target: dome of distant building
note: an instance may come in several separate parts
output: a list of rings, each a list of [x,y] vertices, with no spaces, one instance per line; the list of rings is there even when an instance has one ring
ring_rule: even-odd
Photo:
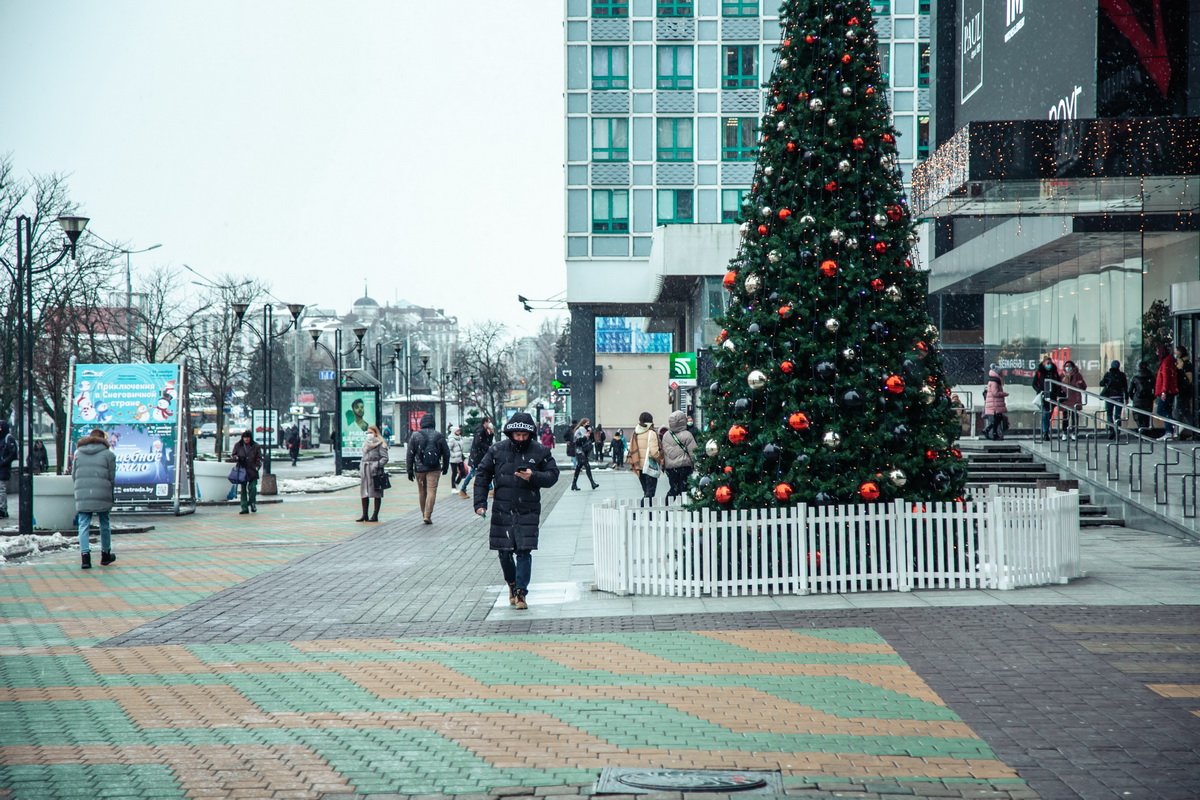
[[[369,296],[364,296],[354,301],[353,306],[355,307],[379,307],[379,303]]]

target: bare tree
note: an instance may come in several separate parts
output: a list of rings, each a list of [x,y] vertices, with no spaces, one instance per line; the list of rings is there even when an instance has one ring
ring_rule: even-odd
[[[175,267],[157,268],[148,275],[144,274],[139,277],[137,292],[141,300],[132,310],[130,334],[134,357],[148,363],[172,363],[182,360],[192,349],[193,320],[199,309],[189,308],[180,287],[184,282],[182,272]]]
[[[245,362],[241,346],[242,335],[231,307],[234,302],[251,303],[267,290],[262,281],[241,279],[236,276],[225,274],[208,285],[197,306],[204,310],[192,313],[188,341],[188,350],[190,374],[196,386],[209,394],[216,409],[215,415],[218,434],[215,440],[214,452],[220,457],[224,447],[225,402],[237,383],[244,378]]]
[[[498,321],[489,320],[469,327],[458,351],[458,369],[472,381],[468,388],[474,402],[500,426],[504,418],[504,403],[509,393],[518,383],[510,368],[513,342],[506,337],[507,327]]]

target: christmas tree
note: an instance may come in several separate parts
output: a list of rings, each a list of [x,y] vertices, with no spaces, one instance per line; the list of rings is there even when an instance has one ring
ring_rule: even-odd
[[[891,499],[952,500],[962,495],[966,472],[954,443],[960,432],[957,413],[951,406],[935,329],[926,307],[927,277],[911,260],[916,230],[905,197],[868,0],[787,0],[780,11],[784,36],[769,91],[753,185],[742,207],[742,242],[723,282],[732,295],[718,339],[703,458],[698,460],[693,506],[721,508],[752,508],[796,504],[884,502]]]

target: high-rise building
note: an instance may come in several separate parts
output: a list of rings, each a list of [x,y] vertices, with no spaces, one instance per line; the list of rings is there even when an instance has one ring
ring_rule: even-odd
[[[711,318],[722,311],[725,295],[719,279],[737,248],[737,212],[752,179],[767,80],[775,66],[782,34],[776,4],[765,0],[566,0],[566,231],[567,300],[572,324],[571,365],[575,376],[594,375],[604,383],[597,352],[611,356],[659,353],[631,371],[637,379],[605,382],[626,397],[639,385],[665,404],[668,382],[665,351],[694,351],[712,342]],[[925,0],[874,0],[881,70],[888,77],[906,177],[929,148],[929,2]],[[629,425],[631,408],[605,407],[604,386],[598,395],[596,382],[575,380],[571,416],[600,419],[610,426]],[[673,403],[692,406],[698,397],[675,397]]]

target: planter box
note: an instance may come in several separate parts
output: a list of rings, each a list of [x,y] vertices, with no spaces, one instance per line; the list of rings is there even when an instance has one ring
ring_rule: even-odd
[[[205,461],[195,460],[193,464],[198,500],[206,502],[223,501],[228,494],[231,485],[228,480],[228,475],[234,464],[215,461]]]
[[[45,530],[64,531],[76,529],[76,511],[74,493],[74,483],[72,477],[68,475],[37,474],[33,476],[34,514],[35,528]]]
[[[783,507],[724,512],[686,510],[678,506],[641,507],[608,503],[593,507],[594,555],[597,589],[614,593],[680,596],[839,593],[922,589],[1011,588],[1061,583],[1082,575],[1079,564],[1078,491],[1062,492],[1052,489],[993,492],[982,500],[965,503],[915,503],[896,500],[893,504]]]

